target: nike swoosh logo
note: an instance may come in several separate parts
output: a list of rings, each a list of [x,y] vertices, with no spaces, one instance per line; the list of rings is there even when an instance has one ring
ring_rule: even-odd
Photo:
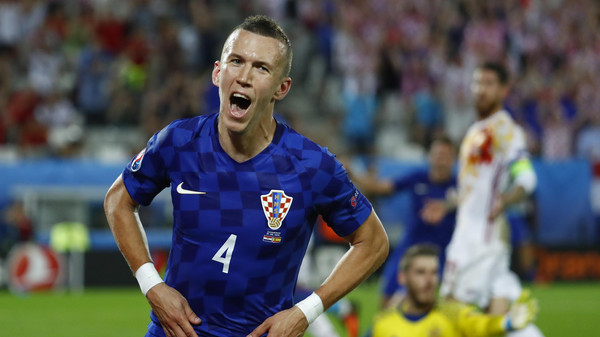
[[[189,190],[185,189],[182,187],[183,183],[182,181],[177,187],[177,189],[176,189],[179,194],[183,194],[202,195],[207,193],[205,192],[204,192]]]

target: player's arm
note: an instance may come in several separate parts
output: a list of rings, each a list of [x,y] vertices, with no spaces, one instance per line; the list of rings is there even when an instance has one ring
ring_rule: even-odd
[[[356,287],[382,265],[388,255],[389,249],[389,243],[387,235],[382,224],[374,210],[361,226],[351,234],[343,238],[350,243],[350,248],[340,260],[330,275],[324,282],[315,292],[321,299],[323,303],[324,309],[328,308]]]
[[[503,336],[508,332],[522,329],[535,320],[538,309],[536,300],[530,297],[529,291],[524,291],[521,295],[518,300],[513,303],[509,311],[506,315],[492,315],[483,313],[474,307],[454,300],[442,302],[439,306],[440,311],[453,321],[463,336],[470,337]]]
[[[108,191],[104,203],[105,213],[113,235],[120,250],[136,277],[154,312],[159,319],[168,337],[191,336],[197,336],[190,324],[200,324],[200,320],[192,311],[184,297],[174,289],[168,286],[161,280],[153,266],[147,245],[146,236],[141,223],[137,214],[138,204],[131,198],[120,175]]]
[[[310,316],[317,316],[355,288],[378,268],[387,257],[389,246],[387,235],[381,222],[373,210],[370,215],[360,227],[351,234],[344,237],[350,244],[350,248],[340,260],[324,283],[308,298],[289,309],[281,312],[271,317],[253,331],[250,336],[257,337],[269,331],[269,337],[280,336],[293,337],[302,336],[309,323]]]
[[[444,218],[447,214],[453,212],[457,207],[457,195],[454,190],[453,193],[448,193],[445,199],[430,199],[426,201],[423,207],[420,212],[421,217],[424,222],[432,225],[436,225],[440,223]]]
[[[374,172],[370,170],[367,174],[362,174],[354,173],[350,170],[348,170],[349,176],[359,189],[363,193],[367,195],[374,196],[384,196],[392,194],[395,190],[395,186],[393,180],[382,179],[378,178]]]
[[[509,167],[510,173],[513,183],[511,187],[497,198],[490,212],[490,219],[493,219],[503,212],[507,207],[522,201],[530,194],[534,191],[537,184],[537,178],[534,170],[529,158],[523,157],[511,163]]]
[[[503,323],[504,317],[500,315],[491,315],[485,314],[477,310],[475,307],[467,305],[461,305],[459,309],[458,316],[455,323],[462,336],[469,337],[502,336],[506,333]]]

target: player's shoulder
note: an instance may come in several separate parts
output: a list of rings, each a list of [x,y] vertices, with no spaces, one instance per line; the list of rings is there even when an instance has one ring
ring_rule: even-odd
[[[197,137],[207,136],[214,132],[214,124],[217,114],[211,114],[209,115],[204,115],[187,118],[179,119],[172,122],[164,128],[158,133],[158,137],[165,141],[173,143],[175,145],[182,145]]]
[[[383,322],[388,321],[394,319],[402,319],[402,315],[400,311],[396,308],[388,308],[379,311],[376,313],[374,319],[378,322]]]
[[[429,170],[425,167],[419,167],[408,173],[406,177],[412,181],[416,183],[430,183],[430,179],[428,171]]]
[[[329,162],[333,163],[335,157],[327,148],[320,145],[311,140],[307,137],[301,134],[286,124],[281,123],[281,125],[284,129],[282,136],[279,143],[279,147],[284,151],[288,153],[304,165],[312,167],[317,166],[321,166]]]
[[[524,131],[522,127],[514,120],[510,113],[504,110],[502,110],[494,114],[494,117],[490,121],[494,133],[498,135],[503,136],[505,141],[513,141],[521,139],[524,137]]]
[[[490,119],[489,118],[489,123],[493,126],[497,128],[504,128],[508,127],[513,128],[518,125],[517,124],[516,122],[507,110],[500,110],[492,115]]]
[[[450,299],[441,299],[436,306],[436,310],[443,315],[449,319],[454,322],[458,320],[460,315],[466,312],[472,311],[477,309],[471,305],[456,300]]]

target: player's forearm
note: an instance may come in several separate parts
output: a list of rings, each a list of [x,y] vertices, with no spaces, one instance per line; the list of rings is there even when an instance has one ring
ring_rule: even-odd
[[[359,187],[361,191],[367,194],[375,196],[386,196],[392,194],[394,191],[394,185],[392,181],[386,180],[377,180],[375,179],[370,181],[368,180],[361,181]]]
[[[459,326],[462,334],[467,337],[499,336],[505,334],[506,332],[502,324],[503,322],[503,316],[499,316],[478,314],[471,314],[471,315],[463,318],[463,322]]]
[[[501,315],[492,315],[484,314],[472,306],[460,302],[450,301],[440,302],[439,308],[445,315],[453,320],[461,333],[461,336],[470,337],[497,336],[502,335],[506,332],[503,326],[503,321],[504,317]]]
[[[380,180],[373,174],[356,174],[349,170],[348,169],[349,177],[353,182],[364,194],[377,196],[382,195],[391,195],[394,191],[394,185],[392,181],[388,180]]]
[[[376,270],[384,261],[388,254],[389,246],[387,235],[381,223],[373,211],[367,220],[354,234],[350,236],[351,247],[338,263],[330,275],[322,285],[315,291],[321,299],[325,309],[327,309],[357,286]]]
[[[501,196],[504,207],[505,208],[511,205],[518,203],[522,201],[526,198],[528,194],[526,190],[521,186],[517,186],[519,185],[513,187],[506,192]]]
[[[137,205],[131,199],[120,177],[119,177],[111,187],[108,192],[105,199],[104,205],[106,217],[118,247],[132,270],[133,273],[143,264],[151,261],[144,232],[136,212]]]

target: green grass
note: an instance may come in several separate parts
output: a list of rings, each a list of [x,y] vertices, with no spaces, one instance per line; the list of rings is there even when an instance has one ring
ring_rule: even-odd
[[[541,328],[546,337],[579,336],[600,336],[599,325],[600,327],[600,283],[593,283],[555,284],[548,286],[539,286],[531,288],[533,295],[538,298],[540,310],[536,324]]]
[[[128,336],[143,336],[149,319],[148,314],[150,308],[142,294],[136,289],[125,289],[87,290],[82,294],[40,293],[22,297],[14,296],[5,291],[0,292],[0,336],[18,336],[27,337],[31,336],[60,337],[80,336],[93,337]]]
[[[58,337],[83,336],[89,337],[134,336],[143,336],[148,320],[149,306],[138,289],[87,289],[84,294],[40,293],[27,296],[15,296],[5,291],[0,291],[0,335],[27,337],[31,336]],[[599,336],[598,327],[600,320],[600,283],[559,283],[548,286],[531,286],[533,294],[539,299],[540,308],[537,323],[547,337],[580,336]],[[360,304],[361,331],[371,325],[373,315],[378,307],[377,283],[372,282],[362,285],[347,297]]]

